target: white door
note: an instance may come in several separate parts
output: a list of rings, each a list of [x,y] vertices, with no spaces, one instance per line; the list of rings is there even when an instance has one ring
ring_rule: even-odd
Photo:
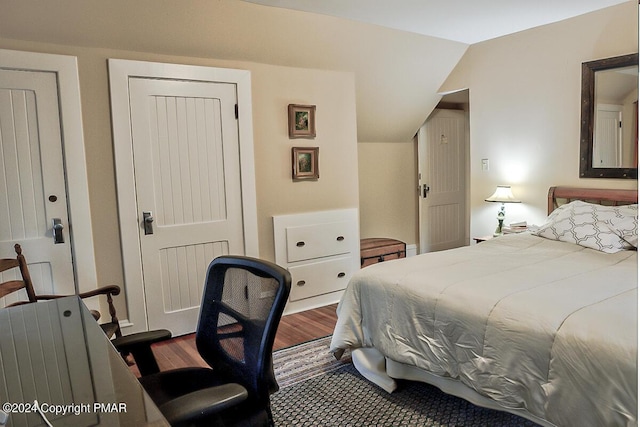
[[[593,163],[593,168],[617,168],[622,166],[622,107],[615,105],[599,105],[596,114],[596,120],[594,132]]]
[[[14,244],[19,242],[28,261],[36,293],[45,294],[73,294],[75,290],[68,221],[67,200],[61,133],[57,77],[56,73],[0,69],[0,190],[0,257],[15,257]],[[27,297],[21,294],[6,296],[4,303],[10,303]],[[53,224],[55,220],[62,228],[54,241]]]
[[[420,219],[420,253],[450,249],[468,244],[466,233],[466,126],[466,120],[464,111],[436,109],[418,132],[419,180],[420,199],[419,203]]]
[[[235,110],[237,101],[235,84],[138,78],[131,77],[129,81],[133,153],[144,288],[149,329],[170,329],[175,336],[195,331],[207,266],[217,256],[225,254],[244,254],[244,247],[238,130]]]

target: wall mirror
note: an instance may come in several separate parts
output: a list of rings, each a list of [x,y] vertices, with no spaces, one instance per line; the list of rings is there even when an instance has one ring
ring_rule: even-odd
[[[581,136],[580,145],[580,178],[622,178],[637,179],[638,153],[638,53],[586,62],[582,64]]]

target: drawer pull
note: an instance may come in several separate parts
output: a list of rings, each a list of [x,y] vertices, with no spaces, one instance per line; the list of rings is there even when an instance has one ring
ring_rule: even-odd
[[[296,285],[301,287],[305,285],[307,283],[303,280],[301,280],[297,282]]]
[[[296,243],[296,246],[299,247],[303,247],[305,246],[305,242],[304,241],[300,241]]]
[[[336,240],[340,242],[345,240],[344,236],[338,236]]]
[[[342,272],[340,272],[337,276],[338,278],[342,278],[346,276],[346,273]]]

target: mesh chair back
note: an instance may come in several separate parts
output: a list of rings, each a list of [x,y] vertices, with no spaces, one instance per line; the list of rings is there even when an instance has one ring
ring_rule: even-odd
[[[278,386],[273,373],[272,350],[276,332],[291,287],[291,278],[288,271],[272,263],[248,257],[230,256],[221,256],[211,262],[207,274],[196,337],[196,343],[200,354],[210,366],[228,381],[242,384],[249,392],[251,398],[268,402],[269,394],[277,390]]]

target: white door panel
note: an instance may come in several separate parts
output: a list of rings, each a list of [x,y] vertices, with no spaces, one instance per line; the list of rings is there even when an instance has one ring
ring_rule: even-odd
[[[244,254],[238,130],[235,115],[236,89],[234,84],[137,78],[130,78],[129,83],[136,193],[147,315],[150,329],[167,328],[177,335],[195,331],[207,265],[215,257],[224,254]],[[143,225],[145,212],[150,212],[154,220],[146,231]]]
[[[618,168],[622,166],[622,107],[614,105],[598,105],[597,118],[594,131],[593,168]]]
[[[454,110],[436,110],[421,128],[418,135],[421,180],[420,215],[421,253],[455,248],[467,244],[466,231],[466,166],[465,155],[466,151],[465,112]]]
[[[0,257],[15,257],[13,246],[16,242],[21,245],[29,263],[32,276],[37,293],[52,293],[69,294],[75,291],[68,222],[67,202],[58,105],[58,85],[55,73],[11,70],[0,70],[0,189]],[[63,226],[63,243],[54,244],[52,232],[52,220],[58,218]],[[8,296],[3,303],[9,303],[25,298],[25,295]]]

